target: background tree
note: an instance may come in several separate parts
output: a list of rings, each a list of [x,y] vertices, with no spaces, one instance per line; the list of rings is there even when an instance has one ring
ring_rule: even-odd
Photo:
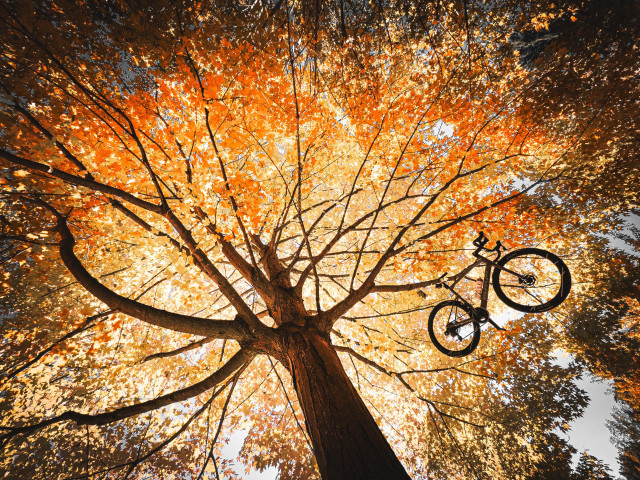
[[[628,250],[623,252],[604,241],[600,248],[592,248],[592,256],[586,267],[598,272],[592,276],[594,283],[594,295],[579,305],[571,316],[572,322],[566,329],[565,350],[572,353],[579,364],[596,377],[612,381],[614,395],[618,403],[610,427],[614,441],[620,449],[619,464],[623,478],[635,478],[638,474],[637,463],[638,453],[639,405],[638,382],[640,374],[637,356],[639,346],[638,279],[635,273],[638,269],[638,257],[633,252],[637,251],[638,229],[631,226],[630,232],[616,239]]]
[[[613,423],[612,431],[621,450],[620,465],[623,478],[634,478],[638,474],[629,465],[633,463],[638,404],[637,326],[638,322],[638,232],[637,228],[638,200],[635,186],[638,182],[638,111],[640,107],[637,77],[634,73],[637,63],[638,2],[623,1],[604,4],[593,1],[562,4],[572,14],[539,16],[540,22],[513,35],[510,40],[518,50],[521,64],[535,75],[545,72],[533,89],[526,115],[554,125],[561,134],[580,138],[567,169],[553,188],[539,189],[536,207],[554,210],[554,220],[572,229],[575,238],[602,237],[600,242],[589,241],[589,249],[578,262],[584,273],[581,277],[591,283],[584,302],[577,304],[566,326],[563,349],[572,353],[584,369],[597,377],[612,380],[620,412],[627,412],[627,405],[636,413],[629,416],[623,414]],[[584,162],[585,158],[598,158],[599,162]]]
[[[537,80],[532,86],[527,99],[528,106],[522,110],[528,117],[552,126],[562,137],[573,137],[578,141],[570,154],[573,158],[557,184],[547,189],[549,194],[563,197],[563,202],[551,201],[557,210],[556,219],[576,218],[575,211],[584,212],[581,230],[586,224],[596,231],[608,231],[629,212],[638,212],[638,201],[636,185],[638,178],[638,140],[640,104],[636,71],[637,61],[637,32],[640,27],[640,5],[635,1],[624,0],[605,3],[587,0],[578,2],[563,2],[562,7],[566,14],[540,13],[534,22],[513,35],[510,41],[519,53],[520,62]],[[572,213],[561,214],[560,202]]]
[[[621,475],[625,478],[631,479],[637,478],[640,473],[640,431],[638,418],[636,413],[627,405],[622,404],[615,409],[614,418],[610,425],[613,435],[614,440],[618,447],[620,452],[618,457]]]
[[[138,477],[180,475],[214,478],[238,475],[219,453],[233,432],[247,432],[240,458],[253,467],[277,466],[282,478],[526,478],[566,444],[550,431],[566,429],[587,402],[575,383],[581,367],[560,368],[553,353],[566,337],[566,314],[589,293],[593,271],[582,264],[586,232],[575,227],[587,212],[568,209],[549,194],[582,161],[597,169],[602,159],[577,155],[583,134],[573,135],[582,118],[560,130],[548,117],[531,116],[531,95],[547,77],[521,67],[508,40],[514,32],[541,25],[546,15],[571,15],[572,9],[546,4],[488,8],[468,2],[402,6],[347,2],[326,5],[280,2],[259,6],[166,1],[149,5],[57,1],[1,3],[3,30],[0,70],[3,275],[7,292],[3,320],[2,430],[3,468],[15,477],[125,475]],[[510,331],[488,335],[473,356],[456,360],[440,355],[427,340],[426,321],[430,308],[441,299],[431,287],[445,271],[456,276],[470,261],[469,242],[481,228],[511,247],[540,244],[564,256],[581,279],[563,309],[548,315],[497,315]],[[476,284],[473,272],[463,288],[471,296]],[[580,183],[573,193],[589,192],[589,184]]]
[[[573,457],[576,453],[576,449],[567,443],[561,438],[551,433],[552,440],[549,444],[548,450],[540,459],[537,463],[535,469],[530,473],[529,480],[541,480],[551,478],[562,480],[572,480],[572,463]]]

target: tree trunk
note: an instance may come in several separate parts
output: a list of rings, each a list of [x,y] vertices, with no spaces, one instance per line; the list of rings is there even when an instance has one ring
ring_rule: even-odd
[[[410,480],[408,475],[387,441],[345,372],[338,356],[327,337],[298,328],[285,335],[283,349],[303,413],[321,476],[323,480],[356,480],[361,479]]]

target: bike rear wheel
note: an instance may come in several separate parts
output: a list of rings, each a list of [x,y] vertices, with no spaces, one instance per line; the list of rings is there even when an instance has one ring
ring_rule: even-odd
[[[428,332],[433,343],[440,352],[452,357],[460,357],[470,354],[478,345],[481,332],[479,323],[475,319],[473,307],[456,300],[449,300],[440,303],[432,309],[428,322]]]
[[[510,252],[496,263],[500,266],[494,269],[492,278],[494,290],[499,299],[507,305],[519,311],[530,313],[544,312],[556,307],[566,299],[569,293],[571,285],[571,279],[568,267],[559,257],[545,250],[534,248],[527,248]]]

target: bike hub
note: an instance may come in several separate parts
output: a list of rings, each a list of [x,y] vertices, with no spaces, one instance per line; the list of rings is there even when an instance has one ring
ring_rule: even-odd
[[[522,276],[519,278],[519,283],[526,286],[531,286],[535,285],[537,279],[536,279],[535,275],[531,274],[527,274]]]

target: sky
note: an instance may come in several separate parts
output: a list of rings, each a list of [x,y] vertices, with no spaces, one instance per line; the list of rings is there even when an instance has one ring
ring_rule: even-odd
[[[613,395],[613,382],[606,380],[600,380],[590,376],[584,378],[577,382],[578,386],[588,392],[590,401],[582,417],[570,423],[571,427],[565,438],[579,451],[574,457],[574,466],[577,461],[581,452],[586,450],[591,455],[601,460],[609,466],[615,479],[619,473],[617,458],[618,450],[611,442],[611,435],[605,423],[609,420],[613,420],[612,409],[615,403]]]

